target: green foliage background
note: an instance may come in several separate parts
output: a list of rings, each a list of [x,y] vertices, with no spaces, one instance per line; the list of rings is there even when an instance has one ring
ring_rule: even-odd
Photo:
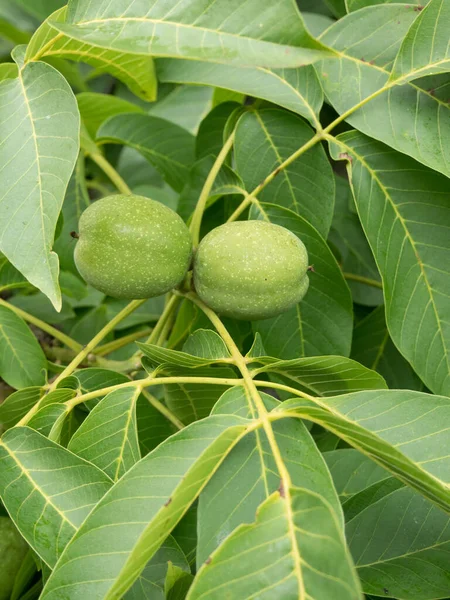
[[[248,0],[68,0],[0,0],[0,346],[0,499],[0,600],[154,600],[271,598],[329,600],[380,598],[434,600],[450,598],[449,535],[450,490],[450,0],[401,3],[379,0]],[[303,302],[276,318],[251,323],[219,318],[186,286],[159,298],[127,302],[104,296],[81,280],[72,259],[79,216],[91,202],[117,192],[148,196],[176,210],[190,227],[195,246],[208,231],[229,220],[260,219],[286,227],[304,241],[311,261],[310,288]],[[17,547],[17,559],[5,563],[2,543],[12,538]]]

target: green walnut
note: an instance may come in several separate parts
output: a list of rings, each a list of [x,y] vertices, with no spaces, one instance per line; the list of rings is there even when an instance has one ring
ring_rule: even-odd
[[[27,544],[20,534],[11,520],[7,517],[0,517],[0,600],[8,600],[13,589],[15,578],[18,572],[28,548]]]
[[[308,266],[308,256],[305,246],[297,236],[283,227],[261,221],[243,221],[227,223],[211,231],[200,243],[194,260],[194,283],[197,294],[208,306],[221,315],[247,320],[261,320],[281,314],[300,301],[307,291],[309,283],[307,274]]]
[[[78,238],[74,256],[76,265],[82,277],[95,288],[112,297],[126,299],[150,298],[164,294],[181,283],[187,273],[191,259],[192,245],[190,233],[182,219],[172,210],[160,203],[145,197],[134,195],[114,195],[95,202],[85,210],[80,219]]]

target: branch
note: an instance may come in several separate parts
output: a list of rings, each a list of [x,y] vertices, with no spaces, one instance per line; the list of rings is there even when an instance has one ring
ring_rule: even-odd
[[[201,223],[208,199],[215,181],[224,163],[226,158],[232,147],[234,142],[235,133],[234,131],[228,138],[217,157],[212,168],[209,173],[200,195],[194,212],[190,226],[190,230],[192,234],[194,249],[199,245]]]
[[[80,352],[83,348],[83,346],[59,330],[19,308],[11,304],[0,298],[0,305],[4,306],[26,321],[34,325],[54,338],[57,339],[76,352]]]

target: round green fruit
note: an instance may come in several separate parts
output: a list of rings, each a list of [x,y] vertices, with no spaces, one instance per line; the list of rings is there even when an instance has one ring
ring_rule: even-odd
[[[11,520],[7,517],[0,517],[0,600],[9,600],[13,588],[15,579],[28,548],[27,544],[20,534]]]
[[[95,288],[114,298],[132,299],[149,298],[164,294],[181,283],[185,276],[190,265],[192,248],[191,236],[183,220],[172,210],[160,203],[142,196],[114,195],[95,202],[85,210],[80,219],[78,238],[74,256],[76,265],[82,277]]]
[[[227,223],[211,231],[200,243],[194,262],[194,283],[197,294],[207,305],[219,314],[237,319],[258,320],[269,318],[284,312],[301,300],[308,289],[309,281],[307,274],[308,264],[308,255],[304,245],[298,237],[288,230],[280,226],[260,221],[243,221]]]

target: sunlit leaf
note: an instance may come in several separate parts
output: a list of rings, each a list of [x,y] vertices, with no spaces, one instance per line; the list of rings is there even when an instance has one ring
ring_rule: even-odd
[[[162,81],[181,83],[204,84],[216,86],[270,101],[303,116],[314,125],[318,123],[318,117],[323,101],[323,93],[317,76],[312,65],[296,69],[268,69],[260,67],[240,67],[224,65],[212,65],[206,62],[185,60],[159,59],[157,63],[158,78]]]
[[[201,566],[228,535],[240,525],[254,521],[257,507],[280,487],[280,476],[273,453],[264,431],[258,430],[249,434],[235,446],[219,468],[200,496],[198,514],[198,532],[197,567]],[[303,423],[291,419],[273,423],[274,434],[281,458],[289,472],[294,485],[300,486],[321,495],[330,505],[342,525],[341,508],[327,468],[321,455]],[[236,387],[225,392],[215,406],[212,414],[236,414],[248,418],[254,417],[256,413],[242,387]],[[260,394],[268,410],[277,406],[278,402],[272,397],[265,394]]]
[[[306,400],[298,399],[288,400],[273,412],[285,411],[317,422],[343,439],[348,443],[374,460],[403,482],[412,487],[446,511],[450,513],[450,496],[449,492],[450,472],[450,461],[446,450],[450,429],[448,425],[450,421],[450,398],[412,391],[381,390],[360,392],[323,399],[316,403]]]
[[[135,95],[149,101],[155,100],[157,85],[153,61],[150,57],[137,56],[126,52],[102,48],[88,43],[76,40],[62,34],[50,24],[58,23],[64,24],[66,16],[66,6],[51,15],[35,33],[27,48],[26,61],[31,61],[51,57],[63,58],[78,62],[84,62],[95,68],[97,74],[109,73],[126,84]]]
[[[188,596],[188,600],[205,599],[221,599],[225,597],[240,597],[321,598],[332,598],[338,600],[356,600],[362,598],[359,583],[350,558],[347,552],[342,532],[334,514],[327,503],[318,495],[308,490],[293,487],[280,493],[276,491],[259,507],[255,523],[240,526],[233,534],[228,537],[198,572]]]
[[[0,146],[0,186],[3,191],[0,200],[0,215],[1,251],[24,276],[50,298],[57,309],[61,307],[61,296],[58,284],[58,256],[51,251],[56,225],[68,182],[78,154],[79,116],[75,98],[67,82],[53,67],[41,62],[32,63],[22,66],[22,46],[16,50],[15,57],[20,67],[18,77],[0,82],[0,119],[2,123],[2,142]]]
[[[381,4],[397,3],[396,0],[345,0],[346,5],[349,12],[353,12],[362,8],[369,6]],[[413,0],[407,3],[410,5],[422,6],[426,5],[429,0]]]
[[[340,115],[349,111],[346,121],[362,132],[389,145],[399,151],[409,155],[425,165],[450,176],[450,151],[445,141],[450,136],[450,105],[433,92],[430,87],[412,81],[401,86],[389,81],[390,69],[403,38],[411,24],[418,14],[416,6],[409,4],[387,4],[368,8],[350,14],[339,21],[325,32],[322,39],[340,52],[340,57],[322,61],[317,69],[325,94]]]
[[[264,366],[255,369],[254,373],[271,373],[280,377],[289,385],[297,386],[317,396],[329,396],[367,389],[383,389],[387,387],[383,378],[374,371],[367,368],[353,360],[338,356],[325,356],[287,360],[279,360],[269,357],[263,357],[255,360]]]
[[[126,592],[205,485],[215,469],[231,449],[245,433],[251,422],[235,416],[215,416],[193,424],[170,438],[138,463],[119,480],[86,520],[52,573],[42,594],[42,600],[54,600],[59,597],[61,586],[74,597],[81,592],[86,597],[105,598],[120,597]]]
[[[448,28],[450,20],[450,5],[447,0],[431,0],[414,22],[404,39],[398,54],[392,71],[391,80],[398,81],[408,81],[426,75],[450,71],[450,50]]]
[[[349,132],[338,137],[338,145],[331,150],[336,158],[350,157],[349,170],[359,215],[382,277],[386,308],[386,319],[393,341],[427,386],[436,393],[450,393],[450,309],[448,280],[450,259],[450,216],[448,179],[379,143],[357,132]]]
[[[148,360],[147,364],[151,364],[155,366],[162,365],[166,365],[177,366],[187,368],[193,368],[205,366],[216,363],[229,362],[231,356],[225,344],[222,339],[218,334],[211,330],[200,329],[190,336],[183,347],[183,351],[176,351],[152,344],[144,343],[138,343],[139,347]]]
[[[0,496],[9,513],[22,535],[48,566],[53,567],[65,546],[89,513],[112,484],[109,478],[100,470],[29,428],[17,427],[5,433],[0,442]]]
[[[275,5],[269,0],[264,0],[258,4],[257,11],[252,4],[243,4],[235,0],[208,0],[199,4],[196,0],[185,1],[182,7],[174,0],[165,1],[137,2],[130,6],[128,0],[117,0],[113,3],[99,5],[91,0],[70,0],[65,24],[54,24],[59,30],[77,39],[117,50],[152,56],[164,56],[194,59],[248,66],[285,67],[295,67],[315,61],[325,52],[324,47],[309,35],[295,5],[287,0],[282,0]]]

